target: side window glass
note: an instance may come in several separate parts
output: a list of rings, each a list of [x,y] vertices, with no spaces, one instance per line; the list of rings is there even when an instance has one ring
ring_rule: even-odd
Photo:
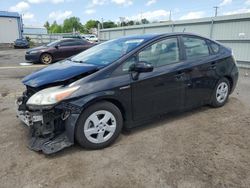
[[[217,44],[211,41],[209,41],[209,44],[214,54],[217,54],[219,52],[220,48],[221,47]]]
[[[79,45],[83,45],[83,42],[81,41],[76,41],[71,44],[75,46]]]
[[[64,41],[66,42],[62,42],[61,45],[62,46],[74,46],[81,45],[81,41]]]
[[[163,66],[166,65],[179,62],[179,53],[178,42],[177,38],[169,38],[156,43],[148,47],[139,53],[138,56],[139,61],[143,61],[153,65],[155,67]]]
[[[63,42],[62,42],[58,45],[63,46],[69,46],[69,45],[71,41],[65,41]]]
[[[136,63],[136,57],[132,56],[134,57],[131,57],[128,59],[117,68],[113,73],[115,75],[122,75],[128,73],[129,71],[130,66],[131,66]]]
[[[183,40],[185,48],[187,59],[195,59],[200,58],[205,56],[209,56],[209,49],[207,45],[205,40],[199,38],[191,37],[183,37]]]
[[[89,43],[84,40],[80,41],[80,44],[78,45],[87,45],[85,44]]]
[[[129,72],[129,68],[134,64],[136,63],[136,57],[132,57],[130,58],[123,63],[122,66],[122,72]]]

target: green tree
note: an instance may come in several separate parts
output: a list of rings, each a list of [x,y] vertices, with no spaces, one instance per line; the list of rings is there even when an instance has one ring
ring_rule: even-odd
[[[50,27],[50,32],[53,33],[62,33],[62,26],[57,24],[57,23],[55,20],[52,25]]]
[[[48,21],[46,21],[44,25],[44,26],[47,30],[49,33],[50,29],[50,25]]]
[[[128,25],[127,22],[124,21],[119,24],[122,26],[127,26]]]
[[[58,26],[54,28],[53,33],[62,33],[63,31],[63,29],[61,25],[56,25]]]
[[[135,25],[135,21],[131,20],[127,22],[127,25]]]
[[[103,22],[103,27],[106,28],[112,28],[117,27],[117,24],[111,21],[105,21],[107,22]]]
[[[69,18],[64,20],[63,25],[63,32],[72,32],[74,28],[75,31],[81,31],[83,26],[82,25],[80,21],[80,18],[76,17],[71,17]]]
[[[90,32],[90,30],[94,28],[98,28],[98,25],[99,21],[95,20],[90,20],[86,22],[85,27],[88,32]]]
[[[144,17],[141,21],[142,24],[149,24],[150,22],[145,18]]]

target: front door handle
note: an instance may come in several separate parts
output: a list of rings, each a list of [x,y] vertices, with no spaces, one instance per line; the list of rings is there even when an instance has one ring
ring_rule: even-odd
[[[215,70],[217,68],[215,67],[217,66],[213,65],[208,68],[211,70]]]
[[[183,72],[178,72],[175,76],[177,80],[178,80],[182,79],[185,73]]]
[[[216,62],[212,62],[209,68],[209,69],[213,70],[216,69]]]

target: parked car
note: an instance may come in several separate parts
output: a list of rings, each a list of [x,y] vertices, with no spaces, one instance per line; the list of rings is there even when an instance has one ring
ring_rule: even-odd
[[[93,46],[94,46],[94,44],[82,39],[74,39],[70,38],[72,39],[63,39],[55,41],[43,46],[33,48],[27,51],[25,57],[26,61],[39,62],[46,64],[50,64],[56,61],[64,59],[79,53]]]
[[[23,38],[19,39],[16,39],[14,42],[14,48],[29,48],[29,43],[27,39]]]
[[[17,99],[18,116],[31,130],[29,146],[32,150],[41,151],[47,154],[53,153],[71,145],[76,141],[83,147],[91,149],[100,149],[108,146],[116,140],[122,128],[129,129],[141,125],[145,122],[162,114],[181,111],[204,105],[210,105],[214,107],[221,107],[226,103],[230,94],[234,91],[238,78],[238,70],[231,50],[217,42],[197,35],[185,33],[173,33],[169,34],[133,36],[124,37],[99,44],[69,59],[59,62],[27,76],[22,80],[27,89],[22,96]]]
[[[66,35],[62,37],[65,38],[74,38],[81,39],[83,38],[79,35]]]
[[[95,36],[97,35],[83,35],[82,37],[87,40],[91,42],[97,42],[100,40]]]

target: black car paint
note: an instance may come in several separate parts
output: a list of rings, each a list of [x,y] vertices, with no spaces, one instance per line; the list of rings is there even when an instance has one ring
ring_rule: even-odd
[[[46,153],[53,153],[66,147],[74,143],[74,138],[75,126],[79,116],[84,109],[98,101],[105,100],[112,102],[121,110],[124,120],[125,128],[133,128],[154,117],[160,114],[176,111],[181,111],[206,104],[209,104],[213,90],[219,79],[223,77],[227,77],[232,85],[231,92],[234,90],[238,77],[238,70],[236,66],[230,50],[220,45],[220,50],[217,54],[213,54],[210,48],[211,55],[206,58],[202,58],[194,61],[186,60],[182,38],[183,35],[193,36],[192,34],[180,33],[155,35],[140,46],[110,65],[77,80],[74,84],[82,86],[72,95],[70,99],[66,100],[55,106],[49,110],[43,110],[48,113],[56,111],[63,113],[69,111],[71,112],[68,118],[63,122],[66,136],[62,143],[65,143],[39,149]],[[127,73],[117,74],[117,71],[124,61],[133,56],[149,45],[157,41],[173,36],[177,37],[179,42],[180,56],[180,62],[156,68],[152,72],[146,73],[141,73],[137,78],[133,75],[137,73]],[[35,85],[27,85],[33,89]],[[33,146],[37,147],[34,141]],[[50,86],[47,82],[46,86]],[[211,39],[205,39],[208,41]],[[54,121],[53,117],[51,120]]]
[[[66,61],[59,62],[36,72],[25,77],[22,81],[24,85],[32,87],[38,87],[54,83],[63,82],[63,81],[68,80],[80,75],[88,73],[91,73],[99,69],[96,65],[79,63],[73,62],[68,60],[64,60]],[[54,75],[52,76],[47,76],[49,75]]]

